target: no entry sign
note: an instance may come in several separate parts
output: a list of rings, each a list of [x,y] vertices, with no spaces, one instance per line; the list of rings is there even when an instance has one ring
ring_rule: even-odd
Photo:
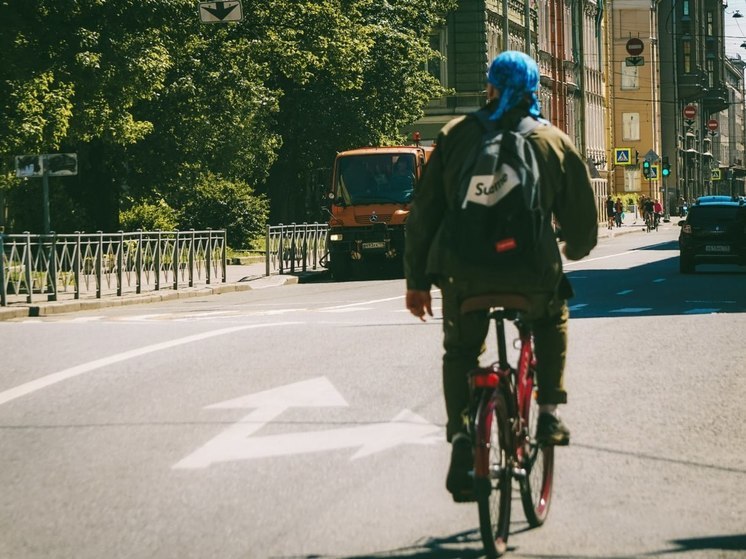
[[[693,105],[686,105],[688,106],[684,107],[683,112],[684,117],[690,120],[694,119],[696,115],[697,111],[695,106]]]
[[[710,131],[714,131],[713,132],[717,130],[719,126],[719,122],[715,119],[709,119],[707,123],[707,127]]]
[[[644,49],[644,45],[641,39],[637,38],[630,38],[626,44],[626,49],[628,53],[632,56],[636,56],[641,54]]]

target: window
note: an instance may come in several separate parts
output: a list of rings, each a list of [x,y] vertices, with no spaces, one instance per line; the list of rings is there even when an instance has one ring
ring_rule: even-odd
[[[639,113],[622,113],[623,127],[623,140],[638,141],[640,140],[640,118]]]
[[[446,65],[445,57],[447,50],[447,38],[446,29],[442,29],[430,36],[430,48],[440,53],[440,57],[432,58],[427,61],[426,67],[428,72],[432,75],[445,87],[447,86]]]
[[[627,66],[625,60],[621,64],[621,77],[622,75],[621,86],[621,90],[634,90],[639,89],[639,70],[637,66]]]
[[[639,186],[640,182],[640,171],[636,168],[631,169],[625,169],[624,178],[624,192],[634,192],[640,190]]]
[[[682,53],[683,73],[691,73],[692,71],[691,43],[691,39],[684,39],[682,42]]]

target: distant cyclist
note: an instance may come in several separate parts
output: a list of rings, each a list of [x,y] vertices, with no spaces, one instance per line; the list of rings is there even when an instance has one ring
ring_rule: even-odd
[[[656,228],[661,218],[663,213],[663,209],[661,203],[656,199],[653,204],[653,208],[655,221]]]
[[[540,412],[537,437],[545,444],[569,444],[570,432],[557,415],[557,404],[567,403],[563,380],[567,342],[568,299],[572,294],[572,289],[562,270],[562,263],[556,240],[550,234],[541,247],[542,262],[537,270],[527,263],[504,269],[466,263],[448,242],[450,231],[445,218],[447,210],[454,205],[466,165],[481,146],[483,130],[478,118],[463,115],[451,121],[441,130],[415,197],[407,223],[405,252],[406,306],[413,315],[424,321],[426,315],[433,316],[430,289],[434,284],[441,289],[444,337],[443,382],[447,420],[446,437],[452,444],[451,462],[446,482],[447,489],[454,495],[470,490],[471,484],[468,472],[472,466],[471,442],[465,428],[464,414],[470,400],[467,373],[478,366],[478,358],[487,334],[489,322],[487,312],[460,314],[460,303],[468,296],[499,291],[525,294],[532,302],[532,310],[522,318],[531,321],[534,330]],[[575,261],[587,255],[597,242],[598,221],[595,199],[586,164],[566,134],[554,126],[538,126],[527,135],[537,156],[540,173],[541,201],[547,216],[554,214],[561,227],[565,242],[563,253]],[[482,109],[500,128],[514,127],[525,116],[540,120],[540,111],[536,93],[539,86],[539,70],[534,60],[518,51],[505,51],[494,59],[487,74],[487,105]]]
[[[654,227],[654,216],[655,212],[653,199],[649,198],[645,198],[643,204],[643,212],[645,223],[650,222]]]

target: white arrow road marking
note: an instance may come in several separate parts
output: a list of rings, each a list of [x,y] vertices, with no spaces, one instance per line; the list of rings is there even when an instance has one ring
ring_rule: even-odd
[[[430,444],[443,439],[440,427],[429,423],[422,417],[406,409],[389,422],[322,431],[303,432],[251,438],[252,435],[287,409],[293,407],[343,407],[349,405],[325,376],[309,380],[249,395],[208,406],[207,409],[227,409],[253,407],[257,409],[173,466],[174,469],[199,469],[217,463],[314,452],[347,448],[360,448],[350,459],[359,458],[403,444]]]
[[[301,324],[297,322],[284,322],[271,324],[255,324],[231,327],[188,336],[168,341],[150,345],[109,356],[53,373],[23,384],[0,393],[0,405],[60,382],[100,368],[150,353],[166,349],[244,330],[296,324]]]

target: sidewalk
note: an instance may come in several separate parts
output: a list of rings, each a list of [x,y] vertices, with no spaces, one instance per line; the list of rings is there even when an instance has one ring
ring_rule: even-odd
[[[247,264],[229,264],[226,269],[226,282],[205,286],[175,290],[167,289],[145,293],[120,296],[106,296],[99,299],[88,296],[77,300],[45,301],[43,295],[36,295],[37,300],[32,303],[14,303],[5,307],[0,307],[0,321],[17,318],[46,316],[64,313],[99,309],[109,307],[159,302],[239,291],[244,291],[301,283],[306,279],[319,276],[327,272],[322,270],[283,275],[275,274],[266,277],[266,264],[261,261]],[[618,235],[644,231],[644,220],[634,214],[626,214],[621,227],[608,228],[604,222],[599,224],[598,239],[612,238]],[[671,224],[680,218],[671,216]]]
[[[243,265],[227,265],[226,270],[226,282],[190,288],[171,289],[119,296],[108,295],[101,298],[90,296],[84,296],[79,299],[69,299],[58,301],[45,301],[46,295],[36,294],[32,303],[12,303],[5,307],[0,307],[0,321],[17,318],[46,316],[64,313],[92,310],[109,307],[148,303],[152,303],[239,291],[245,291],[289,284],[298,283],[303,274],[265,276],[266,266],[264,262]]]

